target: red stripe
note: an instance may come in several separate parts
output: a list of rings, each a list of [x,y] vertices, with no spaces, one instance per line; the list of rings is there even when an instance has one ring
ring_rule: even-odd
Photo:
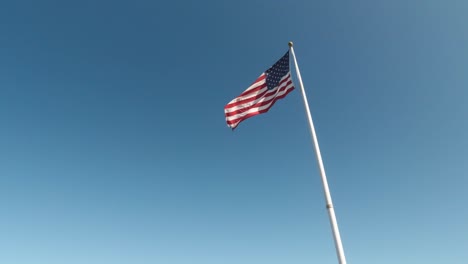
[[[227,124],[233,129],[234,129],[243,121],[247,119],[256,115],[268,112],[271,107],[276,103],[276,101],[283,98],[292,91],[294,90],[294,87],[291,88],[293,89],[288,90],[284,95],[276,97],[275,98],[274,100],[268,108],[255,112],[249,114],[239,119],[237,119],[233,121],[227,121]]]
[[[225,111],[225,114],[226,118],[231,117],[236,115],[241,114],[254,108],[257,108],[262,107],[271,103],[271,101],[275,100],[275,98],[283,96],[284,95],[276,95],[278,96],[273,96],[267,100],[258,102],[248,107],[238,109],[234,111],[230,112]],[[283,93],[286,89],[294,89],[294,87],[290,87],[286,86],[278,90],[277,94]]]
[[[284,85],[288,86],[292,82],[291,79],[286,79],[275,88],[271,90],[266,90],[260,94],[257,95],[253,97],[236,102],[230,103],[224,107],[225,110],[231,108],[239,106],[243,104],[249,103],[252,102],[257,101],[264,97],[267,97],[275,93],[277,93],[277,88],[284,84],[284,82],[288,82]],[[236,99],[232,100],[235,101],[235,100]]]
[[[266,75],[264,74],[260,75],[249,87],[250,87],[257,83],[264,81],[266,79]],[[249,93],[253,90],[248,90],[248,87],[247,90],[242,93],[241,94],[239,97],[241,96],[245,96],[244,95]]]
[[[240,96],[234,99],[224,107],[225,109],[237,106],[238,105],[239,105],[253,101],[264,96],[267,91],[268,93],[268,89],[257,95],[243,100],[237,101],[235,101],[236,99],[240,97]],[[261,87],[256,88],[254,92],[256,92],[266,87],[266,83],[260,86]],[[233,101],[235,102],[232,102]]]
[[[262,95],[267,96],[267,94],[263,93],[260,94],[250,98],[245,99],[240,101],[236,101],[237,98],[253,93],[262,89],[266,87],[266,83],[265,83],[260,86],[254,89],[247,91],[244,92],[239,96],[235,98],[223,108],[226,108],[224,109],[233,107],[253,101],[262,97]],[[288,73],[289,76],[278,84],[278,86],[280,86],[285,82],[290,81],[291,79],[290,73]],[[266,77],[267,76],[262,74],[263,78],[260,78],[256,79],[258,80],[262,79],[262,82]],[[273,88],[275,89],[264,91],[267,92],[273,91],[277,88]]]
[[[226,118],[227,119],[227,118],[237,114],[241,114],[254,108],[259,108],[270,104],[274,104],[271,102],[275,102],[276,100],[284,98],[287,94],[293,90],[294,90],[294,87],[290,87],[283,95],[280,95],[269,100],[261,103],[259,103],[254,106],[247,108],[241,109],[237,111],[236,110],[236,114],[230,115],[230,113],[227,113],[225,114]],[[238,120],[243,118],[246,116],[241,116],[237,118],[229,121],[227,120],[228,122],[233,122],[236,120]],[[271,105],[267,107],[271,107]]]
[[[226,118],[231,117],[236,115],[241,114],[254,108],[259,108],[265,106],[269,104],[277,98],[282,98],[285,96],[283,95],[278,95],[278,96],[270,98],[269,100],[263,101],[249,107],[239,109],[235,111],[226,113],[225,111],[225,114]],[[288,90],[292,90],[295,88],[293,87],[288,87],[290,88],[284,87],[277,93],[284,92],[287,88]],[[239,117],[237,118],[241,118],[243,117]]]
[[[263,106],[269,103],[277,97],[273,97],[266,101],[260,102],[259,102],[247,107],[239,109],[235,111],[229,112],[228,112],[225,111],[226,118],[227,117],[242,113],[252,108],[259,107]],[[268,91],[268,94],[265,94],[263,97],[265,98],[275,93],[278,94],[287,89],[290,84],[291,86],[292,82],[290,79],[289,82],[287,82],[285,86],[281,87],[278,91],[278,89]],[[295,88],[293,87],[292,87],[293,89]]]
[[[237,127],[238,124],[247,119],[256,115],[268,112],[271,107],[276,103],[276,101],[284,97],[282,96],[283,97],[279,97],[273,101],[270,107],[266,108],[256,112],[250,113],[242,118],[231,121],[227,121],[228,126],[229,125],[233,128]],[[290,89],[285,95],[285,96],[290,92],[294,89]],[[234,127],[231,126],[235,125]]]

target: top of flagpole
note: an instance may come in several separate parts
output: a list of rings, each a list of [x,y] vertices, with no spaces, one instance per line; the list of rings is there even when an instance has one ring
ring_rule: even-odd
[[[293,46],[293,42],[291,41],[288,43],[289,47],[292,47]]]

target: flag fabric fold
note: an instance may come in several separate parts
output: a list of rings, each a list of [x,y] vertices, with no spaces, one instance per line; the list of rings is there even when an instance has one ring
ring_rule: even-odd
[[[224,108],[225,116],[227,124],[230,128],[235,129],[242,121],[259,114],[266,113],[275,103],[279,99],[283,98],[294,89],[294,88],[289,67],[289,50],[285,55],[272,66],[264,72],[242,93],[237,97],[230,101]]]

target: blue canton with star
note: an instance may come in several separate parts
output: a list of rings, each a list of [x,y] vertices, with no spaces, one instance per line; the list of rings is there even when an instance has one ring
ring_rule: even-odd
[[[281,79],[283,77],[289,72],[289,50],[285,55],[266,71],[265,74],[267,75],[266,79],[266,83],[269,90],[273,89],[278,86]]]

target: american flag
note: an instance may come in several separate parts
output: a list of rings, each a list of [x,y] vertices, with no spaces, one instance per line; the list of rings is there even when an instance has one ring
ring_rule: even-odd
[[[267,70],[258,77],[256,81],[241,94],[228,103],[224,108],[226,120],[229,127],[233,129],[237,127],[239,123],[253,116],[267,112],[274,104],[279,99],[283,98],[294,89],[289,68],[289,50],[283,57]]]

